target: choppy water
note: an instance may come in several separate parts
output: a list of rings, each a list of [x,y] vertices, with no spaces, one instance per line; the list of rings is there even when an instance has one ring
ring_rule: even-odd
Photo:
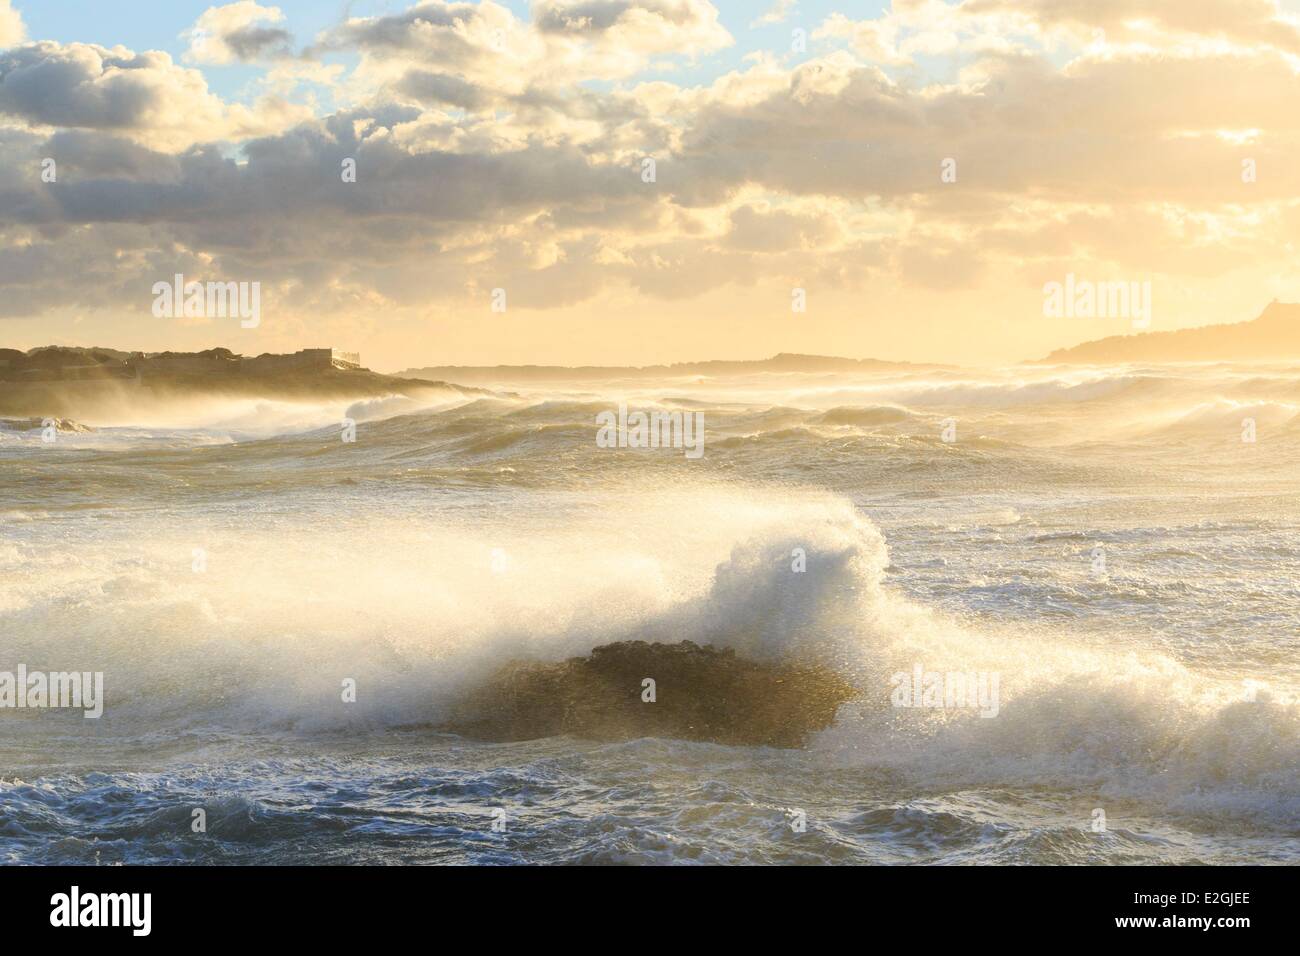
[[[320,407],[264,402],[210,404],[41,442],[39,432],[0,435],[0,668],[104,671],[107,705],[99,721],[66,711],[0,710],[0,858],[8,862],[943,862],[947,863],[1298,862],[1300,848],[1300,378],[1291,369],[1216,367],[802,375],[504,386],[493,396],[420,407],[402,398]],[[758,657],[830,660],[863,694],[800,751],[670,741],[475,743],[434,731],[458,693],[510,658],[563,659],[620,639],[697,640]],[[631,408],[703,411],[708,439],[699,461],[673,449],[598,449],[595,416],[623,401]],[[891,676],[920,664],[925,670],[998,673],[999,713],[891,707]],[[358,421],[356,443],[339,440],[344,415]],[[207,811],[207,833],[191,832],[192,809]],[[356,680],[357,702],[341,701],[342,680]],[[807,572],[791,571],[795,548],[806,553]]]

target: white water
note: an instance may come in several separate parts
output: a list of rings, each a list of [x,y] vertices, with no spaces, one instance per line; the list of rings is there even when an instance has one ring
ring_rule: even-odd
[[[592,384],[407,412],[400,399],[292,410],[255,405],[173,425],[61,435],[52,448],[33,433],[0,441],[0,472],[10,504],[0,541],[0,651],[32,668],[104,670],[109,709],[99,722],[60,712],[7,712],[0,799],[26,832],[12,836],[12,859],[81,859],[106,839],[113,858],[173,859],[190,851],[170,828],[169,789],[198,789],[193,799],[248,799],[236,811],[249,852],[309,861],[342,850],[333,827],[281,809],[324,788],[396,848],[405,812],[443,822],[466,808],[427,794],[465,778],[483,806],[515,792],[505,768],[545,791],[556,759],[570,769],[521,858],[652,858],[673,844],[607,842],[609,814],[623,827],[680,836],[706,859],[792,858],[1030,860],[1294,860],[1300,819],[1300,712],[1297,708],[1297,526],[1291,379],[1276,372],[1147,370],[1114,374],[1039,371],[920,381],[791,376],[606,390]],[[814,659],[842,670],[862,692],[802,753],[665,742],[657,749],[551,740],[498,747],[450,742],[429,732],[461,690],[514,657],[558,659],[620,639],[697,640],[756,657]],[[705,458],[595,448],[594,414],[620,400],[704,409],[709,435]],[[890,707],[890,676],[920,663],[927,670],[999,673],[999,715]],[[720,815],[744,791],[766,809],[729,822],[693,820],[711,780],[731,796],[712,798]],[[818,836],[797,847],[784,843],[783,806],[820,807]],[[94,823],[80,806],[98,786],[123,791],[121,818]],[[424,782],[385,803],[375,789],[387,777]],[[473,859],[473,841],[463,833],[435,852]],[[1105,807],[1115,832],[1090,833],[1090,812]],[[356,445],[338,441],[342,414],[360,422]],[[1255,414],[1259,441],[1242,445],[1239,416]],[[638,781],[628,804],[609,789],[629,772]],[[957,418],[957,442],[938,439],[944,419]],[[357,703],[340,700],[342,679],[357,680]],[[807,553],[807,572],[791,571],[794,548]],[[1104,574],[1091,566],[1097,544],[1107,553]]]

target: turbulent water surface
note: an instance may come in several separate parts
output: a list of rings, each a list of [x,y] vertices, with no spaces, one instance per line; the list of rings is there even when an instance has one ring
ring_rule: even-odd
[[[0,433],[0,670],[103,671],[107,707],[98,721],[76,711],[0,709],[0,861],[31,863],[207,862],[1294,863],[1300,858],[1300,380],[1291,369],[1222,367],[895,372],[855,377],[816,374],[504,385],[491,396],[420,406],[399,397],[328,407],[228,401],[42,440],[39,431]],[[436,730],[456,698],[510,659],[562,660],[616,640],[708,643],[757,660],[816,660],[841,672],[861,693],[801,749],[786,750],[661,739],[478,743]],[[705,451],[598,448],[596,418],[618,407],[704,413]],[[895,673],[923,670],[998,675],[998,709],[892,707]],[[340,441],[343,417],[357,421],[356,442]],[[206,833],[194,833],[194,809],[206,811]]]

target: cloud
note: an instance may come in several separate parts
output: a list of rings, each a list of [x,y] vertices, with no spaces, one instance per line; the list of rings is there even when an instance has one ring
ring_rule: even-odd
[[[182,36],[189,40],[189,48],[183,58],[188,62],[208,64],[222,64],[289,57],[291,52],[292,35],[285,29],[265,25],[283,22],[285,16],[278,7],[263,7],[250,0],[240,0],[223,6],[208,8]]]
[[[783,22],[798,5],[798,0],[774,0],[773,5],[765,12],[750,23],[751,28],[756,27],[770,25]]]
[[[409,73],[444,75],[483,91],[482,96],[518,95],[530,90],[571,90],[582,80],[617,80],[633,76],[659,57],[694,57],[726,47],[734,42],[708,0],[545,0],[532,6],[533,20],[523,22],[507,8],[489,0],[477,4],[427,0],[400,13],[348,20],[324,35],[310,52],[356,50],[362,62],[351,78],[354,94],[360,97],[410,89]]]
[[[763,62],[694,90],[649,83],[628,91],[528,91],[498,100],[515,111],[510,118],[445,114],[440,106],[479,107],[487,92],[451,74],[409,71],[403,77],[418,103],[360,106],[244,141],[245,163],[210,145],[171,153],[149,148],[138,138],[149,97],[82,90],[109,72],[129,75],[137,57],[119,50],[109,71],[78,50],[72,82],[44,84],[47,98],[26,103],[21,82],[12,91],[30,117],[74,129],[0,146],[5,165],[35,171],[42,155],[57,156],[66,181],[36,199],[8,205],[0,227],[24,238],[10,282],[24,285],[22,263],[97,233],[133,253],[140,281],[117,284],[130,296],[168,256],[296,292],[296,302],[333,296],[412,307],[421,302],[459,300],[498,286],[510,288],[516,305],[560,308],[618,286],[679,301],[724,285],[816,274],[842,282],[869,271],[893,270],[901,282],[941,290],[970,288],[992,260],[1019,264],[1061,246],[1046,241],[1045,224],[1067,207],[1074,253],[1105,261],[1150,262],[1150,246],[1207,241],[1180,233],[1155,211],[1161,202],[1214,210],[1233,184],[1241,145],[1213,133],[1234,120],[1273,131],[1277,169],[1255,198],[1283,203],[1300,188],[1282,160],[1295,143],[1297,81],[1281,58],[1222,57],[1208,70],[1203,58],[1080,59],[1066,70],[1035,56],[985,57],[958,85],[918,90],[840,52],[787,68]],[[36,268],[20,307],[93,298],[75,282],[45,284]],[[657,184],[641,182],[637,146],[654,142],[659,159]],[[60,48],[29,53],[33,63],[70,69]],[[958,184],[941,184],[939,162],[958,157]],[[358,183],[344,185],[338,173],[345,157],[357,160]],[[169,64],[149,61],[136,68],[164,70]],[[1145,82],[1145,98],[1125,93]],[[1127,226],[1111,232],[1126,207]]]
[[[966,15],[1004,14],[1025,18],[1046,29],[1064,26],[1086,31],[1103,30],[1107,42],[1139,42],[1163,45],[1189,37],[1218,38],[1250,46],[1268,46],[1291,53],[1300,52],[1300,18],[1284,13],[1277,0],[1082,0],[964,0],[959,11]]]
[[[25,28],[20,14],[14,9],[10,0],[0,0],[0,48],[12,46],[22,42],[25,38]]]
[[[141,290],[174,272],[264,282],[267,297],[304,322],[313,310],[462,310],[498,286],[509,290],[511,308],[564,309],[607,295],[683,301],[718,290],[813,282],[852,290],[869,279],[940,296],[983,286],[995,277],[1037,288],[1070,261],[1092,264],[1097,275],[1157,272],[1188,277],[1290,262],[1299,218],[1300,80],[1288,51],[1288,22],[1272,4],[1250,0],[1219,18],[1152,2],[1146,27],[1118,19],[1114,3],[907,0],[871,20],[831,15],[816,31],[827,47],[795,61],[764,53],[713,79],[676,82],[653,64],[718,51],[732,42],[711,4],[695,0],[552,0],[535,4],[529,21],[500,4],[427,1],[397,13],[347,20],[316,38],[306,56],[275,60],[289,42],[279,9],[244,2],[210,9],[196,23],[189,56],[195,64],[270,58],[269,72],[325,70],[324,52],[352,53],[336,107],[320,111],[285,94],[247,106],[217,97],[198,68],[175,65],[165,53],[46,42],[0,52],[0,111],[17,124],[0,127],[0,280],[9,315],[64,308],[148,309]],[[39,183],[41,158],[58,159],[58,185]],[[1239,174],[1244,157],[1258,162],[1259,180],[1244,187]],[[918,67],[933,55],[951,57],[937,77]],[[641,181],[641,160],[656,158],[656,182]],[[356,160],[357,182],[341,181],[342,160]],[[957,182],[940,179],[944,159],[956,159]],[[1107,44],[1093,43],[1092,28],[1107,29]]]
[[[395,84],[394,89],[398,94],[424,104],[449,106],[474,111],[486,109],[500,100],[489,91],[481,88],[457,76],[424,70],[413,69],[409,71]]]
[[[672,36],[687,43],[687,53],[693,40],[704,48],[710,48],[714,42],[725,42],[717,31],[717,11],[711,4],[702,0],[541,0],[535,5],[534,22],[542,32],[589,38],[609,35],[617,31],[626,31],[630,41],[633,34],[642,32],[657,33],[662,38]],[[650,43],[662,42],[651,38]]]
[[[823,246],[838,232],[832,217],[822,212],[806,212],[766,209],[758,205],[747,204],[735,208],[730,215],[731,229],[727,237],[728,244],[735,248],[749,251],[774,253]]]
[[[179,149],[198,142],[262,135],[304,119],[311,111],[276,97],[265,97],[251,108],[236,104],[227,104],[209,90],[199,71],[177,66],[166,53],[158,51],[135,53],[122,47],[109,48],[83,43],[61,44],[43,41],[0,53],[0,114],[37,126],[104,130],[133,136],[156,145]]]

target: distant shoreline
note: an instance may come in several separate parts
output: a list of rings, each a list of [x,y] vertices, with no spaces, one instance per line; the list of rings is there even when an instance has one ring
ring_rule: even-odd
[[[144,353],[123,353],[107,349],[53,347],[22,352],[0,349],[0,417],[16,419],[50,416],[84,421],[167,402],[212,398],[259,398],[289,401],[344,400],[392,395],[418,396],[433,391],[451,391],[467,395],[480,392],[445,382],[386,375],[327,357],[322,361],[294,356],[263,355],[249,360],[221,348],[199,353],[160,353],[135,360]]]

